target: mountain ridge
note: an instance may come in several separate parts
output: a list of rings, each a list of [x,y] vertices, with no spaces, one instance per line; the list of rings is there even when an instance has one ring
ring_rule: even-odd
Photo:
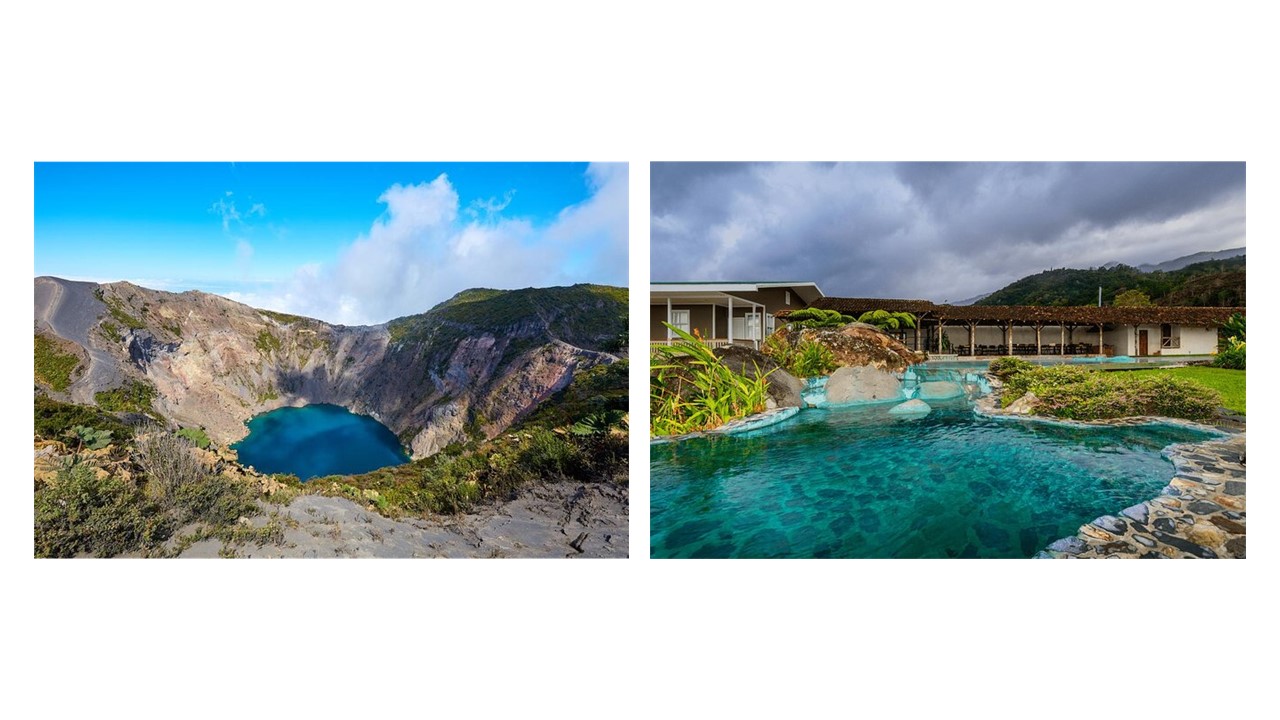
[[[495,436],[569,384],[576,372],[619,359],[617,339],[626,331],[626,289],[586,284],[555,288],[526,288],[518,290],[468,289],[422,313],[371,326],[342,326],[307,317],[254,308],[221,296],[195,291],[168,293],[124,282],[97,284],[44,276],[35,279],[35,330],[72,342],[86,350],[88,365],[65,393],[48,392],[90,405],[103,392],[140,383],[155,389],[151,411],[173,423],[202,426],[219,442],[232,442],[245,434],[244,420],[277,407],[327,402],[375,417],[396,432],[415,458],[428,456],[453,443]]]

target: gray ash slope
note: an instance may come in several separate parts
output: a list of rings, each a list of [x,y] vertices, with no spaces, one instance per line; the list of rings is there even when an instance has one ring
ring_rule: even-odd
[[[398,434],[416,457],[426,457],[455,442],[496,436],[568,384],[579,370],[618,360],[618,339],[626,330],[626,289],[595,285],[501,291],[482,289],[464,291],[424,313],[373,326],[337,326],[313,319],[259,310],[222,297],[196,291],[169,294],[124,282],[99,284],[40,277],[35,279],[35,332],[63,338],[86,349],[89,366],[65,393],[50,395],[89,404],[96,393],[139,381],[155,387],[154,411],[177,424],[204,427],[215,440],[225,443],[244,437],[246,419],[282,406],[329,402],[377,418]]]

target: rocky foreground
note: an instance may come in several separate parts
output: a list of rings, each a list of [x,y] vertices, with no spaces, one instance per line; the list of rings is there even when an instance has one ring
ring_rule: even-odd
[[[609,484],[543,483],[524,488],[516,499],[501,505],[484,507],[477,512],[442,518],[392,520],[347,499],[315,495],[298,496],[285,506],[265,505],[265,514],[243,521],[259,529],[273,522],[284,530],[278,542],[259,546],[252,543],[234,544],[211,538],[193,543],[178,555],[184,558],[240,557],[251,558],[460,558],[469,557],[558,558],[562,557],[615,558],[628,556],[628,488]]]

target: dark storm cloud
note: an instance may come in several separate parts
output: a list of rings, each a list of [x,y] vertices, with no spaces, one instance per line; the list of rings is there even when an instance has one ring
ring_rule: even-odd
[[[656,280],[814,280],[829,294],[958,300],[997,288],[1026,275],[1057,267],[1089,267],[1111,262],[1159,262],[1195,252],[1244,246],[1244,167],[1243,163],[655,163],[651,169],[652,278]]]

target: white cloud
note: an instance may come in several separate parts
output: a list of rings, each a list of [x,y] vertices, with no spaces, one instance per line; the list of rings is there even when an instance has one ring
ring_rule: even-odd
[[[469,204],[463,213],[457,191],[444,174],[429,182],[389,187],[378,200],[386,205],[385,213],[347,247],[333,263],[300,267],[292,278],[266,291],[236,296],[237,300],[256,306],[310,316],[341,324],[371,324],[422,312],[459,291],[473,287],[513,288],[592,282],[626,284],[627,272],[627,165],[590,165],[586,178],[593,193],[581,203],[562,209],[549,225],[539,226],[524,218],[509,218],[502,215],[513,195]]]

